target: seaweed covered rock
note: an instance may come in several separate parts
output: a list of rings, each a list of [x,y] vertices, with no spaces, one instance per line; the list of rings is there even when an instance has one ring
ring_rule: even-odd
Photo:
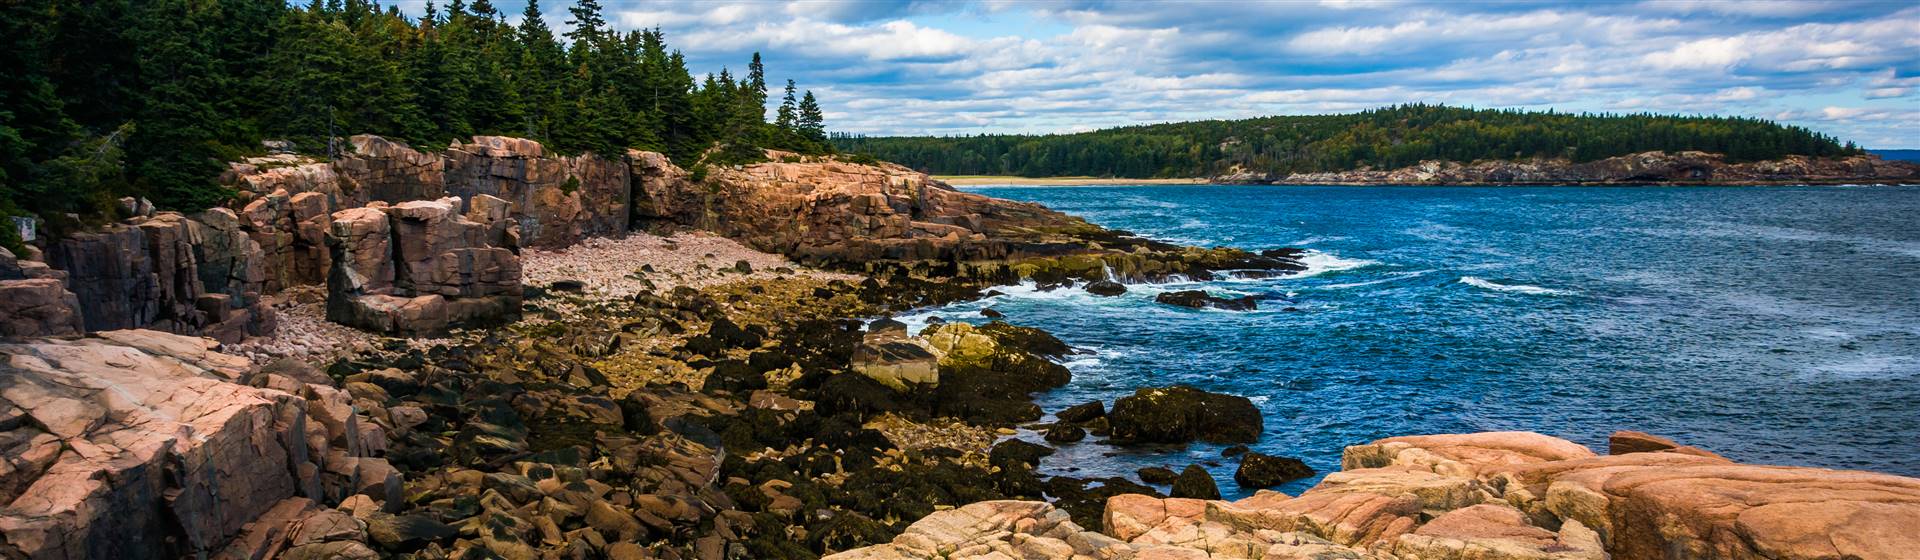
[[[930,401],[933,414],[960,417],[976,423],[1003,424],[1035,420],[1041,416],[1041,410],[1029,401],[1029,394],[1065,385],[1071,380],[1071,373],[1063,366],[1050,360],[1047,356],[1059,356],[1070,350],[1063,342],[1039,330],[996,322],[979,328],[965,323],[949,323],[929,328],[922,335],[939,357],[939,383],[931,390]]]
[[[1240,464],[1234,475],[1235,481],[1244,489],[1268,488],[1289,481],[1313,476],[1316,471],[1298,459],[1287,457],[1277,457],[1249,451],[1243,454]]]
[[[1118,443],[1184,443],[1197,440],[1219,443],[1249,443],[1257,440],[1263,430],[1263,423],[1259,410],[1245,397],[1213,393],[1185,386],[1139,389],[1133,395],[1116,400],[1112,409],[1107,415],[1111,429],[1111,438]]]
[[[1164,304],[1193,308],[1214,308],[1238,311],[1249,311],[1257,309],[1257,300],[1252,296],[1245,296],[1237,298],[1224,298],[1212,295],[1202,290],[1183,290],[1185,291],[1164,292],[1155,297],[1156,302]]]
[[[1175,479],[1171,484],[1171,497],[1178,498],[1187,498],[1211,500],[1218,500],[1221,496],[1216,483],[1211,474],[1198,465],[1188,465]]]

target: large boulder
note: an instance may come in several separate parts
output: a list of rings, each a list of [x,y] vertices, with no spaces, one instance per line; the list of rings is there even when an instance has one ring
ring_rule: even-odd
[[[8,249],[0,248],[0,337],[22,337],[75,335],[84,332],[85,328],[78,297],[66,288],[64,273],[50,268],[43,263],[18,260]]]
[[[1241,462],[1234,475],[1235,480],[1242,488],[1249,489],[1267,488],[1290,481],[1313,476],[1317,472],[1298,459],[1287,457],[1277,457],[1249,451],[1241,456]]]
[[[521,271],[517,246],[496,246],[516,240],[510,224],[475,222],[455,210],[462,205],[457,198],[343,210],[331,216],[328,244],[332,252],[327,308],[330,321],[370,330],[409,335],[432,335],[454,327],[493,324],[517,319],[522,296]],[[499,212],[481,212],[473,215],[505,220]]]
[[[1193,308],[1213,308],[1238,311],[1249,311],[1257,309],[1257,300],[1252,296],[1244,296],[1237,298],[1225,298],[1212,295],[1202,290],[1185,290],[1181,291],[1165,292],[1157,295],[1154,301],[1164,304]]]
[[[1122,443],[1184,443],[1198,440],[1219,443],[1251,443],[1258,439],[1264,428],[1259,410],[1245,397],[1213,393],[1185,386],[1140,389],[1130,396],[1117,399],[1107,416],[1114,441]]]

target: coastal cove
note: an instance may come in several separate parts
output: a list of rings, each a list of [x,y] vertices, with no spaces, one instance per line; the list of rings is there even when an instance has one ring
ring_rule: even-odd
[[[971,192],[1038,203],[1107,226],[1175,243],[1256,249],[1295,245],[1309,250],[1310,271],[1296,277],[1130,286],[1126,295],[1104,299],[1073,288],[1040,293],[1029,285],[1001,290],[1006,295],[922,311],[902,319],[915,326],[932,317],[981,323],[983,307],[1004,313],[1008,322],[1042,328],[1089,353],[1068,358],[1074,381],[1038,400],[1048,412],[1095,399],[1109,401],[1139,388],[1180,383],[1253,398],[1268,420],[1255,451],[1301,458],[1322,473],[1338,470],[1341,448],[1396,434],[1528,429],[1599,447],[1613,429],[1638,429],[1671,435],[1741,460],[1920,474],[1920,425],[1909,405],[1920,393],[1920,299],[1909,280],[1920,273],[1920,225],[1902,217],[1920,213],[1920,187],[1493,187],[1083,186],[1079,187],[968,187]],[[1128,476],[1136,468],[1207,463],[1226,494],[1240,495],[1218,445],[1197,444],[1183,449],[1118,449],[1089,442],[1063,445],[1041,468],[1082,476]],[[1173,308],[1151,301],[1158,292],[1199,288],[1221,295],[1273,298],[1251,313]],[[1291,493],[1313,486],[1317,477],[1276,488]]]

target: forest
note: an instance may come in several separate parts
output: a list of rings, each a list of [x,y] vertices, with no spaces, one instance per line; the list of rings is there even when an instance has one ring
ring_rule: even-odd
[[[274,0],[7,0],[0,7],[0,142],[0,215],[38,215],[59,230],[76,216],[83,221],[110,217],[117,197],[144,196],[162,208],[192,211],[220,203],[231,193],[216,183],[227,162],[260,152],[262,139],[289,139],[297,150],[323,158],[338,153],[346,136],[371,132],[430,149],[479,133],[535,138],[560,153],[623,154],[626,148],[661,151],[687,166],[761,159],[760,146],[815,153],[830,149],[817,99],[788,82],[772,123],[767,122],[768,83],[757,52],[739,77],[724,69],[696,82],[681,53],[669,49],[659,29],[620,32],[608,25],[598,0],[579,0],[568,9],[568,32],[557,36],[532,0],[516,24],[486,0],[429,5],[416,17],[364,0],[316,0],[302,7]]]
[[[1125,178],[1205,177],[1240,171],[1272,174],[1399,168],[1427,160],[1459,161],[1561,157],[1581,162],[1640,152],[1695,150],[1724,154],[1730,162],[1764,160],[1792,154],[1829,156],[1861,153],[1855,145],[1800,127],[1743,117],[1591,114],[1460,108],[1436,105],[1408,104],[1348,114],[1263,117],[1239,120],[1215,120],[1122,127],[1073,134],[918,137],[869,137],[837,134],[831,139],[838,149],[896,162],[935,174],[1042,177],[1083,176]]]

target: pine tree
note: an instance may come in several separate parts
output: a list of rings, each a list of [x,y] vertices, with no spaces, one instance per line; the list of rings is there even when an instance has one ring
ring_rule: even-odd
[[[824,124],[824,117],[815,97],[812,92],[808,89],[799,103],[796,130],[802,137],[810,141],[823,143],[827,140]]]
[[[794,80],[789,79],[785,87],[782,103],[778,109],[775,125],[777,130],[781,133],[783,141],[795,137],[797,113],[796,86]]]
[[[137,19],[133,35],[140,48],[144,97],[139,118],[141,125],[129,142],[129,153],[143,193],[160,207],[193,211],[212,205],[225,198],[227,193],[212,180],[221,167],[216,148],[219,137],[216,124],[223,118],[212,102],[226,85],[218,62],[207,48],[209,35],[219,33],[218,5],[194,3],[187,0],[154,0],[149,2]]]
[[[574,28],[565,34],[573,43],[573,49],[577,51],[589,49],[602,38],[606,24],[598,0],[577,0],[576,6],[568,9],[573,18],[567,22]]]

